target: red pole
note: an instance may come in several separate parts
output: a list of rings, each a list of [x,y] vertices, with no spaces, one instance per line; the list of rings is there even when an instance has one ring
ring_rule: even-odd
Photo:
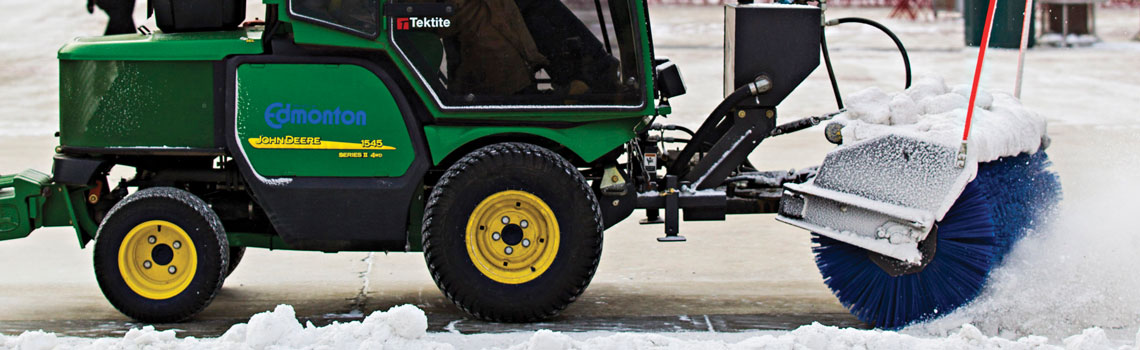
[[[988,10],[981,43],[973,79],[973,83],[969,100],[967,114],[963,136],[963,147],[968,139],[970,131],[972,117],[974,110],[977,92],[983,65],[984,56],[990,40],[990,36],[997,0],[991,0],[988,6]]]

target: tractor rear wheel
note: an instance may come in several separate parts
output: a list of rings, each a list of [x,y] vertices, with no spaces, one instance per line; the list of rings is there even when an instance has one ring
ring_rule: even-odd
[[[106,298],[122,313],[136,320],[151,323],[166,323],[183,321],[202,311],[213,299],[223,283],[228,268],[229,250],[227,237],[220,220],[204,201],[186,191],[167,187],[158,187],[140,190],[117,203],[108,213],[97,233],[94,255],[94,269],[98,283]]]
[[[556,153],[535,145],[520,143],[500,143],[481,148],[465,156],[449,168],[434,188],[428,200],[424,218],[423,246],[426,262],[438,287],[459,308],[480,319],[499,322],[531,322],[554,316],[581,295],[593,277],[601,255],[603,226],[600,211],[594,194],[586,180],[573,165]]]

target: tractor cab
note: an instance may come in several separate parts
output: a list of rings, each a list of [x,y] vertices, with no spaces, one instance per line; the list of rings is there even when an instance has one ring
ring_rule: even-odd
[[[405,75],[423,88],[434,106],[447,110],[500,109],[553,109],[601,106],[607,109],[642,110],[647,103],[646,81],[652,78],[643,69],[648,61],[648,49],[643,46],[641,10],[636,2],[628,0],[510,0],[382,3],[368,0],[294,0],[283,4],[289,20],[384,43],[392,59],[407,68]]]
[[[389,2],[374,0],[263,0],[267,7],[264,21],[244,22],[246,0],[230,0],[194,3],[165,0],[153,0],[147,4],[160,30],[106,37],[81,38],[61,49],[61,60],[194,61],[248,55],[354,56],[394,63],[384,69],[410,83],[414,90],[404,92],[416,96],[438,117],[450,118],[457,112],[479,112],[492,111],[532,115],[534,111],[592,110],[609,113],[610,117],[631,117],[655,114],[652,97],[666,95],[651,90],[658,85],[653,67],[665,63],[654,61],[645,2],[638,0],[400,0]],[[668,74],[674,87],[680,85],[679,76]],[[289,46],[275,52],[279,42]]]

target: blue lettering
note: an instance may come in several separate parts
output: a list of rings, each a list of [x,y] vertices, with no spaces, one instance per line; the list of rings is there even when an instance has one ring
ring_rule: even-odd
[[[274,129],[281,129],[282,125],[274,122],[273,118],[275,117],[274,108],[281,108],[283,104],[279,103],[271,103],[266,109],[264,114],[267,125]]]
[[[290,122],[290,113],[291,105],[286,104],[285,108],[277,112],[276,117],[277,122],[281,125],[286,124]]]
[[[295,109],[297,110],[293,110],[291,115],[292,119],[292,123],[297,124],[304,124],[305,122],[306,115],[306,111],[302,109]]]
[[[354,125],[355,123],[355,113],[352,111],[343,111],[340,118],[341,119],[341,123],[345,125]]]
[[[296,109],[290,104],[275,102],[268,105],[264,113],[265,123],[273,129],[280,129],[287,124],[337,125],[348,125],[363,126],[367,125],[367,115],[365,111],[342,110],[339,106],[332,110],[323,110],[315,106],[303,106]]]

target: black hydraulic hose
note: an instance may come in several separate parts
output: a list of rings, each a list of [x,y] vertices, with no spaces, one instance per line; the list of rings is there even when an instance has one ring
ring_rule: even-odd
[[[695,135],[693,131],[686,127],[680,125],[670,124],[665,125],[653,125],[652,129],[663,130],[675,130],[683,132],[687,134],[691,137]]]
[[[821,48],[826,69],[829,76],[835,99],[838,107],[837,108],[842,110],[844,107],[837,81],[830,58],[825,31],[821,31]]]
[[[885,26],[875,21],[864,18],[854,17],[846,17],[830,21],[838,24],[849,23],[860,23],[869,25],[879,29],[889,36],[895,43],[901,53],[904,64],[906,75],[906,82],[905,87],[908,88],[911,86],[912,77],[911,68],[907,51],[899,38]],[[826,56],[826,49],[824,49],[825,54]]]
[[[690,137],[695,135],[693,131],[683,126],[677,125],[672,125],[673,128],[688,134]]]

